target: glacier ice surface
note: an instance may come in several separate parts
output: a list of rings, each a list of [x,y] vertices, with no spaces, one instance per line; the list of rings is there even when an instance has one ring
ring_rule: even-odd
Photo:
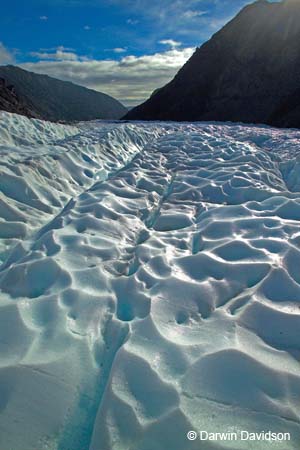
[[[115,123],[101,122],[79,123],[73,126],[54,124],[0,112],[1,191],[0,202],[0,450],[233,450],[298,449],[300,435],[300,131],[253,126],[209,123]],[[286,432],[292,433],[290,442],[189,442],[185,436],[189,430],[219,432],[240,430]]]

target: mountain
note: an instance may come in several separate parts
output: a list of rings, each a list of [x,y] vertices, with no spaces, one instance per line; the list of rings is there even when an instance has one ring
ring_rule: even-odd
[[[128,110],[119,102],[113,98],[105,94],[73,84],[74,83],[59,80],[51,77],[30,72],[14,66],[0,66],[0,77],[5,80],[5,84],[13,86],[14,92],[23,106],[24,110],[21,114],[38,117],[45,120],[56,121],[74,121],[98,119],[120,119]],[[2,107],[2,102],[0,102],[0,109],[8,110]]]
[[[265,0],[260,0],[243,8],[239,14],[196,51],[171,82],[156,92],[143,104],[135,108],[126,115],[124,119],[195,121],[235,121],[253,123],[263,123],[280,127],[300,127],[300,0],[286,0],[279,3],[270,3]]]
[[[14,87],[6,83],[5,79],[0,78],[0,110],[25,115],[29,117],[33,117],[34,115],[32,111],[24,105],[16,93]]]

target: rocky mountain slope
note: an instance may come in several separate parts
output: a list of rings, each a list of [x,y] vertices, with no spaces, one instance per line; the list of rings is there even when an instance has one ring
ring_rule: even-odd
[[[16,94],[23,106],[23,111],[10,110],[2,106],[2,101],[0,104],[0,109],[12,112],[18,112],[23,115],[38,117],[46,120],[57,121],[73,121],[99,119],[120,119],[128,110],[119,102],[113,98],[105,94],[47,76],[33,73],[14,66],[0,66],[0,77],[5,80],[5,85],[13,85]]]
[[[279,3],[270,3],[265,0],[260,0],[247,6],[231,21],[208,41],[198,49],[170,83],[158,91],[148,100],[128,113],[125,119],[194,121],[202,120],[235,121],[253,123],[262,123],[282,127],[300,127],[300,1],[286,0]]]
[[[34,117],[35,115],[30,109],[30,108],[25,106],[17,95],[13,86],[6,83],[5,79],[0,78],[0,110],[9,112],[14,113],[25,115],[29,117]]]

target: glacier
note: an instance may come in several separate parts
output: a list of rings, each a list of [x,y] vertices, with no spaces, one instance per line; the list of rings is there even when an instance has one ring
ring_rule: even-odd
[[[136,123],[95,121],[71,125],[55,124],[1,112],[0,117],[1,187],[0,208],[0,450],[263,450],[267,449],[290,450],[299,448],[300,434],[300,131],[227,123]],[[186,434],[190,432],[225,433],[246,430],[250,433],[291,433],[289,442],[189,441]]]

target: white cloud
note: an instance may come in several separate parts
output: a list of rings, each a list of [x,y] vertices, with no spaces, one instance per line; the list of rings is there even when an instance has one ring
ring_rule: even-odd
[[[87,31],[91,30],[91,27],[88,25],[86,25],[82,28],[85,28],[83,29]]]
[[[43,60],[72,61],[76,61],[80,59],[77,54],[62,46],[60,46],[54,49],[41,49],[40,51],[36,52],[31,52],[30,55],[31,56],[38,59]]]
[[[195,19],[203,16],[207,14],[207,11],[202,11],[188,10],[183,13],[183,17],[186,19]]]
[[[195,48],[186,48],[180,49],[174,48],[167,51],[138,57],[131,55],[122,57],[119,61],[110,59],[106,60],[97,60],[89,59],[77,56],[77,60],[49,60],[39,61],[35,63],[26,63],[19,65],[23,68],[38,73],[44,73],[57,78],[73,82],[108,94],[118,99],[128,106],[138,104],[147,99],[154,90],[164,85],[171,80],[182,66],[192,54]]]
[[[44,15],[42,16],[41,16],[38,18],[42,21],[47,21],[48,20],[48,16]]]
[[[127,51],[127,48],[117,47],[118,48],[114,48],[113,51],[113,52],[118,53],[123,53]]]
[[[138,20],[129,18],[130,19],[127,19],[126,23],[133,26],[139,23],[139,22]]]
[[[173,40],[174,39],[163,39],[165,40],[160,40],[159,43],[163,45],[170,46],[171,48],[175,48],[181,46],[182,44],[181,42]]]
[[[9,51],[3,44],[4,43],[0,42],[0,64],[2,64],[2,65],[14,63],[14,56]]]
[[[219,10],[225,8],[221,5],[228,0],[212,0],[208,2],[204,0],[122,0],[109,0],[110,3],[118,5],[127,10],[129,14],[136,15],[143,18],[147,21],[151,20],[153,27],[158,34],[160,29],[165,33],[171,33],[174,35],[182,34],[179,32],[183,29],[192,32],[198,32],[199,37],[199,21],[201,20],[201,16],[205,16],[207,12],[203,6],[209,3]],[[235,3],[244,0],[230,0],[231,3]]]
[[[58,50],[70,52],[75,52],[75,49],[71,47],[66,47],[62,45],[59,45],[61,46],[46,48],[40,48],[39,51],[44,52],[52,52]]]

